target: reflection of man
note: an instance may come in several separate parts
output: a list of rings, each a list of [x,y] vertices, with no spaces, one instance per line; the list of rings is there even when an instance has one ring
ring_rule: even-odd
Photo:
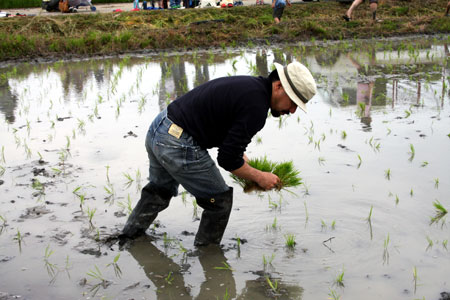
[[[298,106],[306,111],[306,103],[316,94],[316,85],[314,79],[308,69],[298,62],[294,62],[285,67],[276,63],[276,69],[267,77],[238,76],[215,79],[197,87],[173,102],[155,118],[147,134],[146,146],[150,162],[150,182],[142,191],[141,198],[128,219],[121,236],[122,241],[142,235],[160,212],[168,207],[171,197],[177,196],[179,183],[190,193],[196,197],[197,204],[204,209],[195,241],[196,246],[220,243],[228,221],[232,206],[233,191],[225,182],[218,168],[207,152],[209,148],[218,147],[218,164],[224,169],[241,178],[253,181],[266,191],[276,187],[280,179],[272,173],[260,171],[251,167],[246,161],[245,150],[252,138],[265,124],[269,109],[274,117],[295,112]]]
[[[144,243],[134,243],[128,250],[131,254],[143,268],[146,275],[154,284],[156,286],[157,292],[156,290],[157,299],[193,299],[190,295],[190,289],[185,284],[182,272],[182,268],[153,245],[147,241]]]
[[[184,281],[183,273],[187,271],[181,267],[151,243],[147,241],[135,243],[128,249],[130,253],[142,267],[146,275],[153,283],[156,287],[156,295],[158,300],[167,299],[194,299],[189,288]],[[233,300],[236,296],[236,287],[232,271],[226,268],[218,269],[215,267],[223,267],[227,260],[219,246],[204,247],[199,253],[199,260],[204,272],[205,279],[201,285],[199,294],[194,298],[200,300],[221,298],[226,294]]]

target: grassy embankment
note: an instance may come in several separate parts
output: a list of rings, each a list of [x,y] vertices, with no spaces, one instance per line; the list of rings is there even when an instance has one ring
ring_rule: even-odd
[[[58,57],[83,56],[124,53],[143,50],[148,51],[163,49],[189,49],[206,47],[251,46],[258,44],[272,44],[278,42],[290,43],[314,39],[321,40],[376,37],[415,34],[450,33],[450,17],[443,17],[447,0],[429,0],[425,6],[422,0],[401,1],[397,0],[380,0],[378,15],[384,21],[373,24],[370,20],[370,11],[366,2],[354,12],[354,21],[344,23],[342,16],[348,7],[334,2],[318,2],[294,5],[286,8],[281,25],[274,25],[270,5],[238,7],[230,9],[200,9],[149,11],[99,14],[93,13],[52,16],[21,17],[0,19],[0,61],[15,59],[25,59],[45,56]],[[218,22],[193,23],[208,20],[221,20]]]

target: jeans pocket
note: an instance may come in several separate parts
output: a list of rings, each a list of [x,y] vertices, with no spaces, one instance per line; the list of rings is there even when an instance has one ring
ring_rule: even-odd
[[[185,159],[184,170],[190,172],[197,172],[208,171],[214,163],[206,150],[198,146],[186,146],[185,153]]]

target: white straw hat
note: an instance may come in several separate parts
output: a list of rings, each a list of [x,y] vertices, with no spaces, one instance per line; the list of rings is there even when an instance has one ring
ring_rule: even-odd
[[[305,105],[317,92],[315,80],[309,70],[302,64],[298,62],[293,62],[284,67],[278,63],[274,63],[276,68],[282,85],[285,91],[291,100],[299,107],[306,112],[307,110]]]

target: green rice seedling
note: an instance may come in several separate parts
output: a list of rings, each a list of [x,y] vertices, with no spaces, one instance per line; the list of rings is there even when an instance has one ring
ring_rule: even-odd
[[[93,294],[93,296],[95,296],[100,288],[101,286],[106,287],[108,284],[107,280],[103,278],[103,276],[101,272],[97,266],[95,265],[94,264],[95,269],[93,270],[89,270],[89,272],[87,272],[87,275],[99,281],[98,283],[92,286],[90,290]]]
[[[114,186],[110,183],[109,182],[107,186],[104,186],[104,190],[106,191],[107,195],[105,198],[106,201],[109,201],[114,200],[115,196],[116,192],[115,194]]]
[[[399,197],[396,193],[395,198],[395,202],[397,206],[399,202]]]
[[[447,214],[448,212],[446,208],[437,200],[434,203],[433,201],[433,205],[435,208],[435,214],[434,216],[430,218],[430,225],[434,224],[434,223],[438,224],[442,219],[442,227],[445,223],[445,219],[444,218]]]
[[[54,253],[54,251],[50,249],[50,245],[47,245],[46,249],[45,247],[44,260],[44,264],[48,274],[52,279],[51,282],[54,282],[55,278],[56,280],[57,270],[57,265],[50,262],[49,260],[50,256]]]
[[[137,169],[136,172],[135,180],[136,184],[136,188],[138,192],[142,189],[142,178],[141,173],[139,169]]]
[[[71,144],[70,137],[69,136],[65,136],[66,140],[66,148],[67,150],[70,149]]]
[[[328,295],[330,297],[327,299],[336,300],[340,300],[341,298],[341,297],[335,290],[331,290],[330,288],[330,291]]]
[[[392,131],[390,128],[387,128],[387,134],[385,135],[390,135]]]
[[[181,198],[182,202],[184,205],[185,207],[187,203],[187,191],[185,190],[181,192]]]
[[[27,159],[31,158],[32,154],[32,152],[28,145],[27,144],[25,140],[24,139],[23,146],[24,144],[24,149]]]
[[[222,262],[223,266],[214,267],[214,269],[221,270],[225,270],[234,271],[231,267],[227,262],[224,261]]]
[[[165,249],[169,248],[172,244],[174,240],[175,239],[170,238],[167,234],[168,233],[164,233],[163,236],[163,244]]]
[[[357,114],[360,116],[358,117],[364,117],[365,113],[366,105],[364,102],[360,102],[359,105],[359,110]]]
[[[272,253],[271,257],[269,258],[264,255],[263,256],[263,266],[265,270],[267,266],[272,266],[272,263],[275,257],[275,253]]]
[[[22,243],[24,243],[23,238],[23,236],[17,227],[17,232],[13,239],[13,240],[17,241],[19,248],[20,253],[22,249]]]
[[[6,170],[5,167],[4,167],[0,165],[0,176],[1,178],[4,174]]]
[[[173,272],[171,270],[165,278],[164,278],[167,283],[167,284],[171,285],[173,280],[174,280]]]
[[[389,264],[389,252],[388,248],[390,241],[390,237],[388,232],[387,236],[384,241],[383,259],[383,264]]]
[[[2,234],[7,225],[7,221],[5,217],[1,215],[0,216],[0,223],[1,221],[0,228],[0,235]]]
[[[344,287],[344,268],[341,273],[337,276],[334,282],[335,285],[339,287]]]
[[[341,137],[344,141],[347,137],[347,134],[345,130],[344,129],[341,133]]]
[[[238,237],[236,237],[237,249],[237,256],[239,259],[240,255],[240,251],[241,239]]]
[[[120,257],[120,253],[119,253],[114,257],[113,262],[107,264],[106,267],[112,266],[114,270],[115,274],[116,277],[120,278],[122,274],[122,272],[117,262],[119,262],[118,261]]]
[[[108,164],[106,167],[105,165],[106,171],[106,175],[107,183],[109,183],[110,182],[109,173],[110,166]]]
[[[415,155],[415,149],[413,145],[414,144],[410,144],[410,151],[408,152],[410,155],[409,159],[407,160],[412,161],[414,159]]]
[[[123,175],[126,179],[126,181],[124,185],[125,188],[127,189],[131,186],[134,181],[134,180],[129,173],[123,173]]]
[[[335,230],[336,224],[336,220],[333,220],[331,224],[331,229],[334,230]]]
[[[360,155],[358,153],[357,156],[359,161],[357,167],[359,169],[362,163],[362,159]]]
[[[422,162],[421,167],[426,167],[429,163],[427,161],[423,161],[425,162]]]
[[[268,277],[270,276],[266,276],[266,280],[270,288],[274,294],[277,294],[278,292],[278,280],[274,280],[272,283],[272,280]]]
[[[442,243],[443,247],[447,252],[448,250],[447,246],[448,244],[448,240],[444,240]]]
[[[193,218],[196,219],[198,218],[198,205],[196,200],[194,199],[192,200],[193,208]]]
[[[92,221],[94,216],[97,209],[95,208],[92,209],[88,207],[86,211],[86,212],[88,216],[90,225],[93,226],[93,225]]]
[[[276,175],[280,178],[280,183],[275,189],[277,190],[286,189],[290,187],[294,187],[298,186],[302,184],[302,179],[298,176],[300,172],[294,169],[293,162],[289,161],[280,163],[275,163],[270,161],[265,157],[261,157],[263,158],[252,159],[248,161],[248,164],[254,168],[264,172],[270,172]],[[249,192],[255,190],[263,190],[256,183],[248,180],[242,179],[232,174],[231,175],[232,178],[244,188],[244,192]]]
[[[321,220],[321,231],[326,231],[327,230],[327,226],[325,221],[322,219]]]
[[[6,147],[2,146],[1,153],[1,162],[5,164],[6,163],[5,154],[5,148]]]
[[[72,267],[72,265],[69,260],[69,255],[67,255],[65,260],[64,271],[66,271],[66,273],[69,279],[70,279],[70,273],[69,271]]]
[[[262,144],[262,138],[259,136],[257,136],[256,138],[256,142],[257,146],[258,144]]]
[[[81,132],[85,132],[85,121],[78,118],[77,117],[78,125],[78,130]]]
[[[436,190],[437,189],[439,188],[439,178],[435,178],[434,180],[435,184],[434,186]]]
[[[366,218],[366,222],[367,222],[369,227],[371,240],[373,239],[372,222],[371,223],[373,210],[373,205],[371,205],[371,206],[368,217]]]
[[[412,112],[411,110],[405,110],[405,118],[409,118]]]
[[[284,236],[285,240],[285,244],[288,249],[294,249],[296,245],[295,238],[296,240],[296,236],[293,234],[285,234]]]
[[[410,192],[410,196],[413,197],[414,193],[413,188],[411,188]]]
[[[309,215],[307,207],[306,201],[304,201],[305,215],[305,227],[306,225],[307,224],[309,219]]]
[[[273,230],[276,230],[278,227],[277,222],[277,218],[275,217],[273,221],[271,226]]]
[[[345,93],[342,94],[343,103],[344,105],[348,105],[349,101],[349,94]]]
[[[84,194],[80,194],[78,195],[77,195],[79,199],[80,203],[80,208],[83,213],[83,207],[85,200],[86,199]]]
[[[430,248],[431,250],[434,245],[434,243],[432,239],[428,236],[426,236],[427,242],[428,240],[428,245],[426,249],[427,252]]]
[[[322,165],[320,166],[324,165],[325,159],[324,157],[319,157],[318,160],[319,165]]]
[[[392,179],[391,178],[391,171],[392,170],[389,169],[385,170],[385,178],[388,180]]]
[[[277,203],[272,201],[270,196],[269,199],[269,208],[272,209],[277,210],[275,209],[280,208],[281,210],[281,205],[280,205]]]
[[[418,282],[418,277],[417,270],[416,266],[414,266],[413,271],[413,276],[414,290],[414,294],[416,293]]]

